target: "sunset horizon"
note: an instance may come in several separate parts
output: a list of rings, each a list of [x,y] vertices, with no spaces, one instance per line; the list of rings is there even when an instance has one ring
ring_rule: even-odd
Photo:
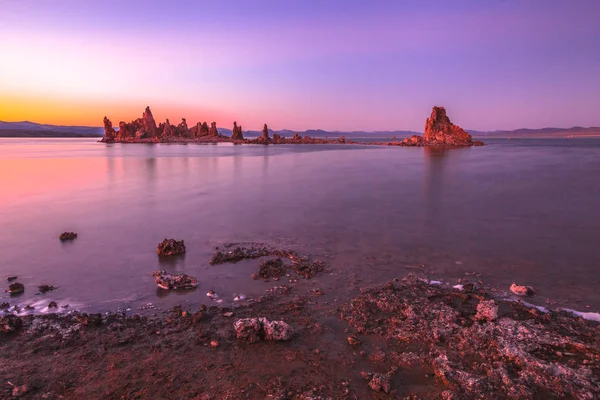
[[[345,2],[343,8],[299,2],[233,2],[226,5],[182,1],[168,6],[160,2],[105,2],[101,4],[51,0],[29,8],[26,2],[0,1],[0,52],[8,61],[0,66],[0,121],[28,121],[47,124],[99,126],[105,114],[117,121],[129,121],[149,104],[159,120],[215,121],[225,127],[235,120],[247,129],[259,130],[265,122],[275,129],[317,129],[347,131],[421,130],[424,114],[434,105],[444,105],[461,125],[479,131],[600,125],[597,96],[600,86],[595,74],[600,67],[600,55],[594,51],[600,32],[592,17],[600,10],[600,3],[586,0],[575,4],[562,1],[539,2],[471,1],[382,2],[370,7],[359,1]]]

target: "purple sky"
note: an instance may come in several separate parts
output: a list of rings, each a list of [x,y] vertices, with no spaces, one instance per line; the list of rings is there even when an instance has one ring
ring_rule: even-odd
[[[480,130],[600,125],[600,0],[500,0],[292,1],[186,1],[0,0],[0,120],[32,120],[37,122],[99,125],[105,113],[114,120],[135,118],[150,104],[157,119],[217,121],[219,126],[230,126],[235,119],[247,129],[259,129],[266,121],[273,129],[386,130],[407,129],[421,131],[432,105],[445,105],[452,120],[464,128]]]

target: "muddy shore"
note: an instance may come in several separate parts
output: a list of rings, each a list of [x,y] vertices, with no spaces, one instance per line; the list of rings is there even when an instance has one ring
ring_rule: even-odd
[[[108,399],[192,398],[197,399],[355,399],[435,398],[454,399],[499,398],[566,398],[591,399],[600,397],[600,324],[563,312],[548,312],[516,302],[493,298],[491,294],[475,286],[469,292],[409,275],[379,286],[363,289],[353,298],[337,303],[321,290],[288,283],[270,290],[249,304],[230,307],[202,307],[198,310],[174,309],[155,316],[69,313],[19,317],[4,313],[0,320],[1,377],[0,398],[63,399],[101,398]],[[261,317],[285,322],[293,328],[294,334],[289,341],[260,340],[254,343],[237,337],[233,324],[240,319]]]

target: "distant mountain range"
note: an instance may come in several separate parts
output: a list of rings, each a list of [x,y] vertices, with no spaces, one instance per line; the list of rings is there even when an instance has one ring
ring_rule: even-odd
[[[40,124],[27,121],[17,122],[0,122],[0,137],[102,137],[105,130],[101,127],[75,126],[67,126]],[[503,138],[510,137],[514,138],[525,137],[564,137],[571,136],[575,137],[600,136],[600,127],[572,127],[566,128],[520,129],[509,131],[486,131],[466,130],[475,137]],[[303,136],[336,138],[342,136],[349,138],[402,138],[424,134],[421,132],[400,130],[394,131],[328,131],[317,129],[302,131],[284,130],[269,130],[271,136],[275,133],[287,137],[297,133]],[[263,131],[251,130],[243,131],[245,137],[256,137],[261,135]],[[219,132],[225,135],[231,135],[231,129],[223,128],[218,128]]]

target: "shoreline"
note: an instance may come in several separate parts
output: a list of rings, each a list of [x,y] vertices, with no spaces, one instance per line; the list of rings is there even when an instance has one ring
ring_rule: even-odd
[[[542,307],[504,299],[476,286],[469,292],[410,274],[383,284],[360,289],[358,294],[338,303],[325,291],[292,284],[279,286],[248,304],[201,306],[196,310],[187,310],[178,306],[153,316],[70,312],[63,315],[0,316],[0,344],[3,359],[0,372],[10,384],[3,387],[0,397],[24,390],[24,398],[196,398],[200,399],[251,398],[293,399],[325,398],[398,398],[412,395],[424,398],[476,398],[492,396],[527,399],[542,396],[589,398],[600,395],[600,323],[586,320],[565,310],[543,312]],[[293,328],[293,336],[287,341],[273,341],[258,336],[256,341],[237,335],[235,321],[259,317],[284,322]]]

